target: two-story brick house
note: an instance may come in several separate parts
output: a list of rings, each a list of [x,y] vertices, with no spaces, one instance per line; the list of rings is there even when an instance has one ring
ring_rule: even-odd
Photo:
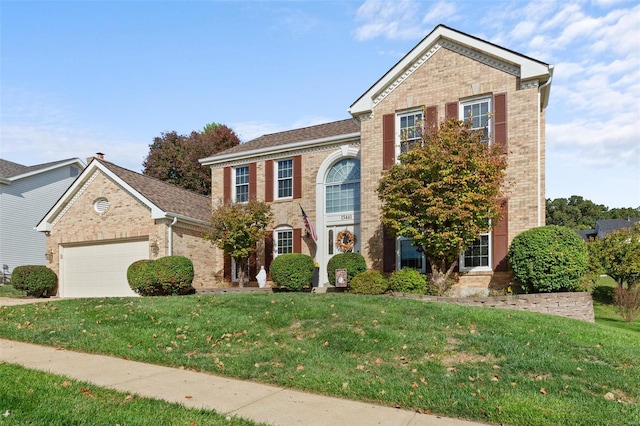
[[[473,120],[474,127],[486,129],[489,143],[503,144],[508,164],[502,203],[504,218],[490,233],[481,236],[460,258],[460,282],[457,293],[478,292],[504,283],[509,279],[505,258],[510,241],[521,231],[544,224],[545,109],[548,101],[553,70],[552,66],[440,24],[351,105],[349,119],[263,136],[202,160],[201,164],[211,167],[213,182],[213,208],[225,201],[242,202],[255,198],[269,202],[274,212],[273,232],[258,249],[255,265],[264,265],[267,269],[273,257],[283,253],[300,252],[313,256],[320,266],[320,285],[327,282],[326,263],[343,248],[337,238],[346,235],[353,251],[363,254],[369,267],[389,272],[406,266],[425,270],[427,266],[422,256],[408,240],[390,238],[383,230],[380,221],[380,203],[375,189],[383,171],[393,165],[402,151],[410,147],[417,126],[432,126],[449,117]],[[234,266],[218,252],[216,271],[225,270],[225,279],[234,279]],[[304,208],[317,234],[317,241],[306,232],[300,207]]]

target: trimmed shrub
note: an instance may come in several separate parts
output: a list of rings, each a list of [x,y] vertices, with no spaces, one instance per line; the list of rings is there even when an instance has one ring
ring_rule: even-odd
[[[50,269],[42,265],[26,265],[14,268],[11,279],[12,285],[18,290],[24,291],[27,296],[34,297],[48,297],[55,294],[58,281],[57,275]]]
[[[427,283],[426,275],[424,275],[417,270],[412,268],[406,268],[393,272],[389,278],[389,289],[394,292],[404,293],[425,294]]]
[[[187,294],[194,292],[192,285],[194,274],[193,262],[189,258],[182,256],[166,256],[155,260],[154,268],[157,279],[162,288],[164,294],[178,295]]]
[[[336,269],[347,269],[347,280],[349,284],[356,275],[367,270],[366,262],[363,256],[359,253],[345,252],[333,256],[328,262],[327,267],[328,278],[331,285],[335,285],[335,273]]]
[[[376,270],[366,270],[368,271],[361,272],[355,275],[353,279],[349,281],[349,292],[357,294],[377,295],[385,293],[388,289],[388,280],[382,273]]]
[[[194,275],[193,265],[190,259],[183,256],[167,256],[154,260],[140,260],[135,262],[130,265],[127,271],[127,277],[129,285],[135,292],[143,296],[179,295],[193,293],[194,289],[191,285]]]
[[[304,288],[309,287],[311,284],[315,268],[315,264],[311,256],[299,253],[290,253],[277,256],[271,263],[270,270],[271,279],[279,286],[287,289],[291,291],[300,291]]]
[[[534,228],[521,233],[513,239],[508,254],[509,264],[513,271],[514,278],[521,284],[523,288],[532,292],[545,292],[574,291],[578,288],[581,278],[587,273],[589,256],[586,244],[574,230],[566,227],[552,225]]]

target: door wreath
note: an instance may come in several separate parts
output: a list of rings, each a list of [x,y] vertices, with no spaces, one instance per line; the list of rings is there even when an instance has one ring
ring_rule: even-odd
[[[354,234],[348,230],[343,230],[337,235],[336,242],[337,247],[339,251],[344,252],[350,251],[353,247],[356,241],[356,238]]]

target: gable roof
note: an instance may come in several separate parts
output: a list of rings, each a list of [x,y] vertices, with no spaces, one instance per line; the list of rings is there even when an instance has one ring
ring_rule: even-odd
[[[608,235],[618,230],[633,226],[636,222],[640,222],[640,218],[631,218],[627,219],[610,219],[596,220],[596,225],[595,229],[596,233],[599,238],[603,238]]]
[[[0,159],[0,183],[8,184],[14,181],[59,168],[74,165],[83,170],[85,166],[79,158],[72,158],[31,166],[27,166],[23,165],[3,159]]]
[[[275,133],[263,135],[257,138],[230,148],[213,156],[198,160],[204,165],[212,165],[217,163],[262,155],[267,153],[272,154],[279,152],[292,152],[290,150],[326,144],[331,144],[352,139],[360,139],[360,123],[351,118],[338,121],[311,126]]]
[[[211,198],[179,187],[165,182],[121,167],[101,159],[94,158],[80,175],[35,228],[39,231],[49,231],[55,218],[66,208],[68,204],[73,202],[73,198],[98,170],[114,181],[151,210],[152,219],[175,218],[181,221],[201,225],[208,225],[211,215]]]
[[[402,83],[405,79],[424,63],[439,49],[443,47],[474,58],[496,68],[503,70],[519,77],[522,83],[537,80],[542,94],[541,105],[546,106],[548,100],[550,87],[544,83],[550,82],[553,72],[553,66],[467,34],[453,29],[441,24],[437,26],[421,41],[371,87],[353,103],[349,109],[349,113],[356,117],[371,112],[376,102],[380,100]]]

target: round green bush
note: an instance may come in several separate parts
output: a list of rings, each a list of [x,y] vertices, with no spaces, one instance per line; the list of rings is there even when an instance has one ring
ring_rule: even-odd
[[[273,282],[280,287],[285,288],[291,291],[300,291],[304,288],[311,286],[315,265],[313,259],[308,255],[297,253],[290,253],[277,256],[271,263],[269,271]]]
[[[359,253],[345,252],[333,256],[328,262],[327,267],[328,278],[331,285],[335,285],[335,271],[338,269],[346,269],[347,273],[348,285],[356,275],[367,270],[366,262],[363,256]]]
[[[58,281],[57,275],[50,269],[42,265],[26,265],[16,267],[12,272],[11,282],[14,287],[19,290],[24,291],[27,296],[34,297],[48,297],[55,294]]]
[[[349,283],[349,292],[358,294],[377,295],[385,293],[388,289],[388,279],[379,271],[373,269],[358,273]]]
[[[521,233],[514,238],[509,249],[508,256],[509,264],[513,272],[513,277],[526,289],[532,292],[543,292],[576,291],[581,279],[588,272],[588,250],[586,244],[575,231],[566,227],[552,225],[534,228]]]
[[[427,283],[426,275],[424,275],[417,270],[412,268],[403,268],[392,273],[392,274],[389,278],[389,289],[394,292],[404,293],[425,294]]]
[[[188,294],[194,292],[192,285],[194,274],[194,269],[192,261],[188,258],[183,256],[168,256],[157,259],[154,264],[154,267],[157,280],[162,288],[163,294],[170,295],[177,295]]]
[[[182,256],[167,256],[154,260],[140,260],[135,262],[130,265],[127,271],[127,277],[130,287],[138,294],[145,296],[178,295],[193,293],[195,289],[191,286],[194,275],[193,265],[190,259]]]

